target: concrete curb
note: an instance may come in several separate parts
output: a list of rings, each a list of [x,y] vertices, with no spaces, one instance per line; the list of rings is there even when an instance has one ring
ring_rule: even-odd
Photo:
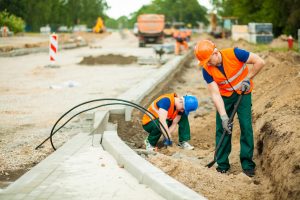
[[[139,182],[147,185],[166,199],[174,200],[191,199],[191,200],[198,199],[206,199],[205,197],[197,193],[166,174],[162,171],[154,166],[144,159],[139,156],[120,139],[116,131],[105,131],[103,135],[102,145],[104,149],[110,153],[117,161],[121,165],[130,173],[137,178]],[[138,103],[168,76],[176,73],[180,68],[177,66],[188,58],[189,54],[186,55],[177,57],[166,64],[152,76],[135,87],[130,89],[125,93],[119,96],[118,98]],[[122,114],[122,109],[125,113],[125,119],[126,121],[130,120],[133,108],[129,107],[121,107],[117,109],[118,114]],[[114,109],[109,112],[114,113]]]
[[[9,193],[16,194],[21,192],[22,193],[28,192],[29,193],[34,190],[35,187],[39,184],[53,172],[60,164],[64,160],[69,158],[80,149],[83,145],[87,143],[89,138],[87,133],[79,133],[57,150],[41,162],[26,173],[16,181],[8,186],[5,190],[1,191],[4,193]]]
[[[34,48],[23,48],[17,49],[7,52],[0,53],[0,57],[9,57],[20,56],[35,53],[47,52],[49,51],[49,47],[38,47]],[[59,50],[66,49],[71,49],[83,47],[87,46],[87,43],[83,42],[79,42],[81,43],[76,43],[64,44],[59,46]]]
[[[35,187],[43,181],[56,170],[63,161],[68,159],[79,150],[83,146],[90,140],[91,136],[87,133],[79,133],[50,155],[41,162],[35,166],[30,170],[13,183],[9,185],[6,189],[0,191],[0,200],[1,198],[1,194],[12,194],[25,193],[29,193],[34,190]],[[94,116],[94,128],[97,130],[93,137],[93,146],[100,146],[101,134],[96,134],[98,131],[105,130],[107,126],[109,113],[106,111],[97,111]]]
[[[202,200],[207,199],[200,195],[186,186],[164,173],[164,172],[151,164],[144,159],[139,156],[122,141],[118,136],[117,131],[105,131],[103,135],[102,145],[104,149],[110,153],[117,161],[119,165],[123,167],[136,178],[137,178],[140,183],[147,185],[164,198],[172,200],[195,200],[197,199]]]

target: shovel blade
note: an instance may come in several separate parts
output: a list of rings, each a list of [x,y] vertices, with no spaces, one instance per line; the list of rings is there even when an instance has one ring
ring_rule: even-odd
[[[217,162],[214,160],[212,161],[205,166],[209,168],[210,168]]]

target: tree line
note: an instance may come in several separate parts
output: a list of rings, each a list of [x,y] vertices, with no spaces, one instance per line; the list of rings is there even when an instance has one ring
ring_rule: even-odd
[[[289,35],[290,34],[297,38],[297,30],[300,29],[300,0],[214,0],[213,3],[218,9],[220,14],[223,16],[234,16],[238,18],[240,24],[247,24],[250,22],[268,22],[273,24],[273,32],[275,36],[277,36],[284,33]]]
[[[22,18],[26,24],[26,31],[39,31],[40,27],[44,26],[49,24],[54,30],[61,25],[72,26],[76,24],[85,24],[90,27],[94,25],[96,21],[98,16],[105,17],[104,11],[108,8],[107,4],[105,0],[0,0],[0,11],[6,11],[17,16]]]
[[[147,5],[145,5],[135,12],[132,13],[129,17],[123,16],[118,19],[113,19],[106,15],[105,11],[109,8],[105,0],[0,0],[0,12],[5,11],[23,19],[26,22],[26,31],[39,31],[39,28],[48,24],[54,29],[61,25],[72,26],[79,24],[85,24],[89,27],[93,27],[98,16],[103,18],[107,27],[112,28],[119,28],[121,23],[123,27],[132,28],[137,19],[138,15],[148,13],[164,14],[167,22],[183,22],[196,27],[199,21],[207,25],[209,22],[209,16],[206,8],[198,3],[202,1],[192,0],[153,0]],[[217,11],[218,15],[227,17],[230,16],[237,17],[240,24],[247,24],[250,22],[268,22],[273,24],[274,35],[277,36],[283,33],[288,34],[292,34],[295,38],[300,27],[300,0],[212,0],[214,7]],[[0,16],[7,16],[5,14]]]
[[[207,9],[200,5],[197,0],[153,0],[149,5],[145,5],[136,12],[132,13],[130,17],[123,16],[118,19],[113,19],[106,15],[105,12],[108,8],[107,2],[104,0],[0,0],[0,12],[5,11],[23,19],[26,24],[26,31],[39,31],[39,28],[48,24],[55,30],[59,25],[73,26],[77,24],[85,24],[89,27],[92,27],[95,23],[98,16],[102,17],[105,21],[106,26],[113,28],[118,28],[120,23],[125,27],[131,28],[136,21],[138,15],[145,13],[151,13],[164,14],[167,21],[179,21],[192,24],[197,26],[197,22],[201,21],[207,24],[208,22],[205,16]]]

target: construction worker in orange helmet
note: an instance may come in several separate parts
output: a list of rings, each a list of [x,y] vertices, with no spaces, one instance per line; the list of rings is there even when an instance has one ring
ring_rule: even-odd
[[[172,141],[172,134],[175,130],[178,123],[179,142],[178,146],[184,149],[191,150],[195,148],[187,142],[190,140],[190,128],[188,118],[189,113],[196,110],[198,107],[198,101],[196,97],[191,95],[187,95],[180,97],[175,93],[171,93],[169,94],[165,94],[160,96],[152,102],[148,109],[155,117],[152,121],[149,116],[145,114],[142,119],[142,123],[144,130],[148,132],[149,134],[146,140],[145,139],[146,150],[150,151],[154,151],[157,143],[163,131],[164,136],[165,138],[163,142],[165,146],[171,146],[173,142]]]
[[[202,68],[203,77],[207,83],[207,87],[217,110],[216,117],[216,144],[218,144],[224,129],[229,134],[225,135],[224,139],[217,153],[217,172],[226,173],[230,168],[229,160],[228,157],[231,151],[231,140],[232,124],[228,123],[231,114],[233,110],[234,105],[242,91],[246,91],[244,94],[237,111],[241,131],[240,142],[240,160],[242,167],[244,173],[251,177],[255,175],[255,164],[253,160],[253,153],[254,147],[251,110],[252,103],[251,96],[251,92],[253,88],[253,82],[252,80],[263,67],[265,63],[263,59],[254,53],[238,48],[230,48],[218,50],[213,42],[209,40],[201,40],[194,46],[194,53]],[[252,69],[248,69],[247,64],[253,64]]]
[[[188,50],[187,35],[184,30],[178,30],[174,32],[173,37],[174,38],[176,42],[175,47],[175,55],[179,55],[181,51],[181,46],[183,46],[184,50]]]

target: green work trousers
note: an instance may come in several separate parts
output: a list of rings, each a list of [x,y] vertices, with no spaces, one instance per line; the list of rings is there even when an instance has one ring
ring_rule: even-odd
[[[245,94],[242,98],[239,106],[237,112],[238,117],[241,131],[240,140],[240,161],[243,169],[246,170],[255,169],[255,164],[253,160],[252,161],[253,155],[254,146],[253,135],[252,123],[251,108],[252,106],[251,93],[249,94]],[[231,151],[231,142],[232,134],[226,134],[222,143],[217,153],[217,158],[218,168],[222,170],[229,170],[230,166],[228,157]],[[229,118],[234,108],[234,104],[236,103],[239,96],[237,93],[233,93],[230,97],[222,97],[224,102],[226,111]],[[218,112],[217,111],[216,118],[216,145],[217,145],[223,133],[222,121]]]
[[[144,125],[143,126],[144,130],[148,132],[149,134],[147,139],[152,146],[156,146],[157,143],[162,133],[158,127],[159,127],[159,119],[155,119],[154,121],[150,121],[148,124]],[[187,141],[190,140],[190,127],[187,115],[183,114],[178,124],[179,126],[178,130],[179,136],[179,142]],[[168,120],[167,121],[168,127],[170,127],[172,123],[172,121]],[[157,126],[154,124],[155,122],[157,125]]]

